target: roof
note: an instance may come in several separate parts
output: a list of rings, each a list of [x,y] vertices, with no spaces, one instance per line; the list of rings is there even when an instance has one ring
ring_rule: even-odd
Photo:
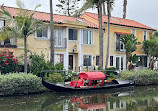
[[[70,21],[78,22],[87,23],[87,27],[95,28],[99,28],[97,27],[99,26],[89,21],[79,17],[73,17],[62,15],[54,14],[53,17],[54,22],[62,23],[63,20]],[[36,10],[34,17],[34,19],[45,21],[50,21],[50,13],[43,12],[37,11]],[[11,16],[17,16],[18,8],[11,7],[5,6],[4,7],[5,9],[13,15]],[[30,12],[31,14],[32,10],[27,10],[29,14]]]
[[[156,30],[148,26],[133,20],[126,19],[115,17],[111,17],[110,24],[118,25],[130,27],[139,28],[152,30]],[[94,13],[86,12],[81,16],[86,15],[96,20],[98,20],[98,14]],[[103,23],[107,23],[108,19],[108,16],[103,15]]]
[[[83,78],[83,79],[92,80],[97,80],[106,79],[105,75],[103,74],[105,73],[99,72],[84,72],[82,73],[81,73],[77,76]]]

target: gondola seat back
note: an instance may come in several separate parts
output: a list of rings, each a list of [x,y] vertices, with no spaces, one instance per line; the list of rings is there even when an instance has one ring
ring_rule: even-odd
[[[84,79],[80,78],[82,79],[80,79],[76,81],[71,81],[70,86],[79,88],[80,86],[84,86]]]

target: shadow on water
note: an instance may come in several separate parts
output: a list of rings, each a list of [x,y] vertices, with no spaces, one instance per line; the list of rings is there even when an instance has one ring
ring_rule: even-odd
[[[113,111],[118,110],[123,111],[140,111],[138,110],[145,111],[158,111],[158,86],[146,86],[141,87],[135,87],[116,89],[110,90],[106,91],[106,90],[94,92],[65,93],[61,93],[51,92],[43,94],[32,95],[26,96],[4,97],[0,97],[0,111],[84,111],[88,110],[95,111]]]

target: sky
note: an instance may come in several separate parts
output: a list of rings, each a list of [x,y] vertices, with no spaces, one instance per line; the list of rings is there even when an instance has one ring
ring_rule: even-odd
[[[158,0],[128,0],[127,11],[127,19],[129,19],[137,21],[153,28],[158,29],[158,7],[157,9],[158,4]],[[49,12],[49,0],[22,0],[24,3],[27,9],[34,9],[35,6],[39,4],[43,5],[36,10],[44,12]],[[115,0],[115,2],[114,7],[112,12],[112,16],[117,17],[118,17],[122,18],[123,14],[123,0]],[[16,0],[0,0],[0,5],[4,4],[5,6],[9,6],[16,7]],[[58,0],[53,0],[54,12],[54,13],[58,13],[54,11],[57,10],[56,4],[58,4]],[[86,11],[90,12],[94,12],[97,13],[96,9],[91,9]],[[82,5],[81,3],[80,6]]]

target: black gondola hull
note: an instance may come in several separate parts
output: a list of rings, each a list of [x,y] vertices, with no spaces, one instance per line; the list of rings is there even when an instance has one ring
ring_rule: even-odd
[[[135,82],[134,81],[125,83],[123,84],[115,84],[102,86],[96,87],[90,87],[80,88],[76,88],[69,86],[62,85],[49,82],[48,82],[43,79],[42,80],[42,84],[47,88],[54,91],[59,92],[65,92],[76,91],[74,92],[79,91],[88,91],[93,90],[91,91],[96,90],[102,90],[107,89],[118,88],[125,87],[134,86],[135,84]]]

